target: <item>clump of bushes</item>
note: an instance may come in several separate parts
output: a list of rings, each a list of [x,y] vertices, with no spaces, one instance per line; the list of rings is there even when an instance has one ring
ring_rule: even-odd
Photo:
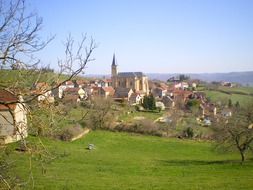
[[[59,135],[59,139],[65,141],[69,141],[73,138],[79,135],[83,132],[83,128],[79,125],[81,124],[75,124],[77,125],[66,127],[68,128],[63,129]]]
[[[183,137],[188,138],[193,138],[194,136],[194,132],[192,127],[187,127],[183,132]]]
[[[137,121],[134,123],[127,124],[125,123],[117,124],[119,125],[115,126],[113,130],[116,131],[129,132],[142,134],[158,136],[162,136],[162,131],[161,131],[159,126],[157,126],[153,121],[146,119],[142,119],[144,120]]]

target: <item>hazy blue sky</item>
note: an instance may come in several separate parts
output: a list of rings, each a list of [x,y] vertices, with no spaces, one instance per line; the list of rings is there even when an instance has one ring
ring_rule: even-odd
[[[120,71],[142,71],[148,73],[154,72],[163,73],[167,72],[171,73],[180,72],[188,73],[209,72],[224,72],[253,70],[253,0],[28,0],[28,5],[29,9],[34,10],[43,18],[44,27],[42,32],[43,38],[52,34],[56,34],[55,40],[39,55],[42,61],[46,64],[56,65],[57,59],[62,56],[63,51],[63,42],[70,31],[77,41],[83,32],[94,38],[99,45],[93,55],[96,60],[88,65],[86,73],[90,74],[99,73],[103,74],[110,73],[110,67],[112,60],[113,53],[115,52]]]

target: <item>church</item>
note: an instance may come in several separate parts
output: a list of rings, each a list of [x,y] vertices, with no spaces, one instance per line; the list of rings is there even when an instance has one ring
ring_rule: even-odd
[[[133,90],[134,92],[142,94],[149,94],[149,88],[148,81],[148,77],[141,72],[118,72],[115,56],[115,54],[114,53],[111,68],[111,73],[112,85],[114,89],[119,88],[128,88]]]

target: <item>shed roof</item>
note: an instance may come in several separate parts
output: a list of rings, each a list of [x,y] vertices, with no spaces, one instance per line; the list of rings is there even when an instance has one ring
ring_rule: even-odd
[[[6,90],[2,89],[0,89],[0,102],[7,103],[10,102],[10,103],[11,104],[2,104],[0,103],[0,110],[2,110],[15,109],[16,105],[15,103],[11,103],[11,102],[17,102],[18,100],[17,96],[16,96],[12,93]]]

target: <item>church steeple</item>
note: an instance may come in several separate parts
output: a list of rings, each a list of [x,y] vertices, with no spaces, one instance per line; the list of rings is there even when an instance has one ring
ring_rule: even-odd
[[[116,66],[115,54],[114,52],[113,57],[112,66]]]
[[[116,76],[117,74],[117,68],[115,54],[114,52],[113,57],[111,68],[111,74],[112,76]]]

